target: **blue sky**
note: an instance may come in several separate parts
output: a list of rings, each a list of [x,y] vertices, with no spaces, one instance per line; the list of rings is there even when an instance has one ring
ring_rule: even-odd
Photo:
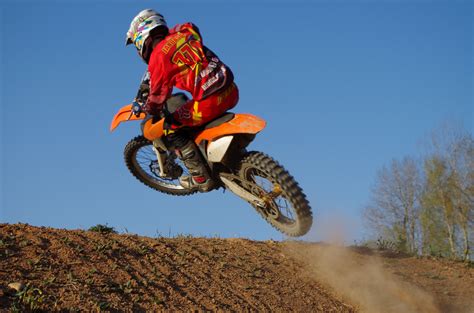
[[[1,2],[0,39],[1,167],[0,222],[19,222],[62,228],[85,228],[100,223],[143,235],[169,234],[218,235],[222,237],[242,236],[255,239],[284,238],[260,218],[251,207],[231,194],[220,191],[180,198],[160,194],[142,185],[129,174],[123,162],[122,152],[126,143],[140,131],[138,123],[125,124],[113,133],[109,133],[110,122],[117,109],[132,100],[145,67],[132,47],[124,48],[125,33],[132,18],[142,9],[150,7],[162,12],[170,25],[191,20],[200,27],[205,43],[233,69],[241,94],[240,104],[233,111],[253,113],[266,119],[269,125],[252,144],[252,149],[264,151],[279,160],[300,182],[313,206],[315,222],[310,239],[323,239],[339,222],[348,240],[361,238],[360,211],[368,199],[376,170],[392,159],[419,152],[418,141],[446,119],[455,120],[473,131],[473,1],[286,1],[221,2],[137,1],[67,1],[6,1]]]

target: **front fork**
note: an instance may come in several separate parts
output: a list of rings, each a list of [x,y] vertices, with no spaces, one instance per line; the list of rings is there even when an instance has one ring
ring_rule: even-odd
[[[168,176],[166,172],[165,171],[166,167],[165,164],[167,156],[167,150],[165,145],[162,139],[158,138],[153,141],[153,149],[156,155],[159,166],[160,172],[159,176],[163,177],[167,177]]]

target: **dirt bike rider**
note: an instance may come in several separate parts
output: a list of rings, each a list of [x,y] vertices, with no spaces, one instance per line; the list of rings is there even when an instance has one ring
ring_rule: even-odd
[[[139,98],[134,103],[134,111],[139,114],[140,110],[152,116],[165,116],[165,137],[190,172],[191,176],[180,177],[181,187],[198,190],[202,192],[211,190],[214,186],[207,165],[195,143],[180,129],[184,127],[197,127],[207,123],[216,118],[235,106],[238,101],[238,90],[233,81],[233,75],[231,71],[213,52],[203,45],[202,38],[198,28],[192,23],[179,24],[169,30],[163,15],[151,9],[147,9],[140,12],[132,21],[127,33],[126,44],[134,44],[138,51],[139,55],[148,66],[148,70],[142,81],[139,94],[148,93],[146,103],[141,103]],[[172,95],[173,86],[192,94],[193,99],[180,106],[175,112],[170,113],[166,105],[167,99]]]

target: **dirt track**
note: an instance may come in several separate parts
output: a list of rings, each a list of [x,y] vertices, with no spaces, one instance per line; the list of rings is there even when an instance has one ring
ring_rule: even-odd
[[[5,311],[35,307],[45,310],[96,311],[134,311],[245,310],[260,311],[339,312],[372,311],[378,307],[366,302],[363,293],[354,295],[352,290],[370,288],[371,284],[358,284],[358,279],[341,281],[352,288],[340,288],[338,280],[332,278],[333,274],[351,276],[343,271],[349,264],[332,259],[322,259],[324,246],[312,244],[282,243],[270,241],[259,242],[242,239],[182,238],[150,238],[133,235],[104,234],[79,230],[70,231],[24,225],[0,224],[0,310]],[[409,281],[413,291],[427,302],[413,304],[407,299],[407,307],[417,308],[421,305],[425,310],[444,311],[464,310],[469,313],[469,296],[474,286],[474,270],[459,263],[410,258],[391,257],[382,259],[381,271],[390,272],[382,279]],[[341,259],[350,259],[353,264],[365,264],[367,259],[374,260],[374,255],[350,251],[351,258],[345,255]],[[19,282],[27,286],[19,295],[6,286],[13,282]],[[364,267],[354,267],[355,271],[364,273]],[[413,273],[418,272],[421,278],[417,280]],[[425,291],[413,286],[420,285]],[[434,276],[425,276],[425,271]]]

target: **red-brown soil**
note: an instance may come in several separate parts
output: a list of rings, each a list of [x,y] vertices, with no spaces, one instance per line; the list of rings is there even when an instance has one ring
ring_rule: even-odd
[[[342,288],[338,279],[331,278],[335,269],[349,278],[343,269],[364,273],[364,268],[353,264],[366,264],[367,260],[380,259],[380,278],[402,282],[386,289],[389,294],[401,284],[423,301],[414,300],[401,295],[400,300],[408,308],[423,308],[422,312],[456,312],[461,309],[468,313],[474,282],[474,269],[461,263],[399,256],[376,256],[366,251],[362,252],[345,250],[343,259],[350,260],[352,265],[344,264],[337,255],[328,263],[320,256],[326,254],[324,245],[267,241],[260,242],[243,239],[194,238],[190,237],[164,238],[150,238],[127,234],[101,233],[79,230],[64,230],[24,225],[0,224],[0,311],[26,311],[32,308],[47,311],[214,311],[339,312],[374,311],[379,303],[366,303],[366,293],[354,293],[346,285],[356,289],[366,289],[371,293],[372,284],[357,284],[358,277],[344,281]],[[7,286],[15,282],[23,284],[22,292],[15,292]],[[367,271],[368,277],[375,278]]]
[[[342,296],[342,300],[353,305],[362,312],[375,313],[381,312],[388,313],[429,313],[433,312],[474,313],[474,269],[473,264],[450,260],[411,256],[391,251],[382,251],[359,247],[346,248],[321,244],[312,244],[295,243],[284,246],[285,254],[290,256],[303,267],[305,277],[311,277]]]

